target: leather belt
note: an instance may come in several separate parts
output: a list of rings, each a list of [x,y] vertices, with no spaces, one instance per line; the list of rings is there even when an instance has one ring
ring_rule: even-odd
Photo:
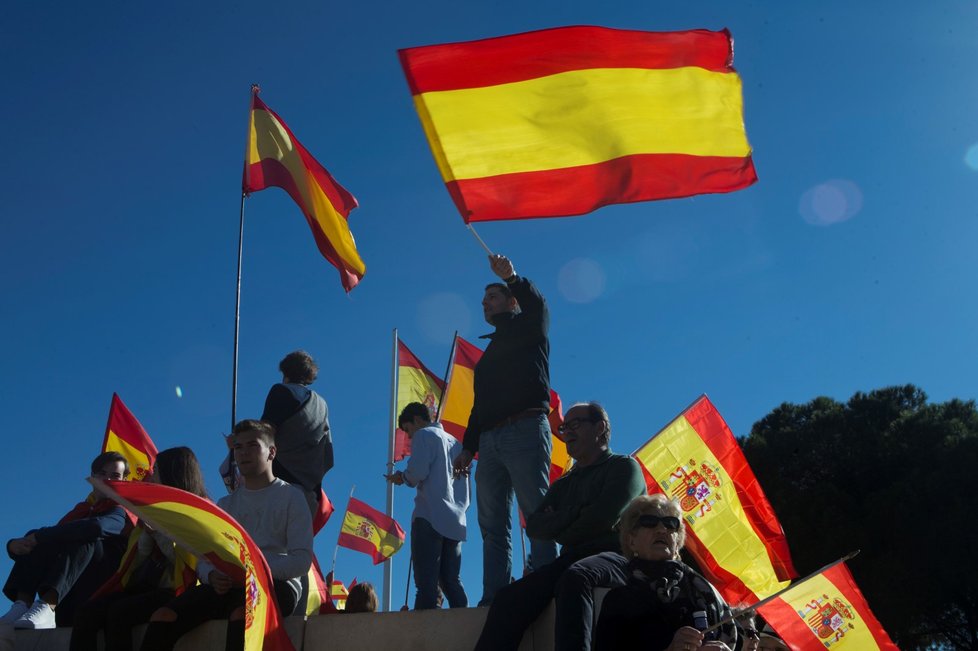
[[[487,429],[495,429],[509,425],[524,419],[538,416],[547,413],[546,408],[530,408],[512,415],[498,422]]]

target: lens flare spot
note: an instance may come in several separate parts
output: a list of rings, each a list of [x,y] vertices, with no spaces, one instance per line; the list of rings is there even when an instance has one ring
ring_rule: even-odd
[[[863,201],[862,192],[854,182],[843,179],[833,179],[812,187],[802,195],[799,205],[799,212],[807,223],[818,226],[828,226],[846,221],[858,214],[862,207]]]
[[[428,296],[419,303],[417,314],[417,325],[422,334],[432,343],[440,343],[451,342],[453,333],[456,329],[464,333],[471,325],[472,315],[469,302],[459,294],[448,292],[438,292]],[[471,303],[477,305],[481,299],[481,295],[471,298]]]
[[[978,171],[978,143],[974,143],[967,151],[965,155],[964,160],[967,166],[974,171]]]
[[[589,303],[597,299],[604,293],[606,282],[606,274],[599,263],[589,258],[575,258],[564,265],[559,272],[558,279],[558,288],[562,295],[569,301],[575,303]]]
[[[182,398],[183,396],[183,392],[181,387],[176,385],[175,389],[175,393],[178,398]]]

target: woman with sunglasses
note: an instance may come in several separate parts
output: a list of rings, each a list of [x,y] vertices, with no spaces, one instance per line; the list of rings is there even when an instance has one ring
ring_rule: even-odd
[[[635,498],[623,512],[620,522],[620,540],[623,554],[629,558],[627,585],[610,590],[603,602],[596,631],[594,648],[598,651],[605,650],[642,648],[666,651],[689,651],[696,649],[733,650],[737,640],[737,631],[732,623],[705,634],[700,631],[730,616],[730,610],[715,588],[701,575],[681,561],[679,552],[685,541],[685,527],[679,505],[660,494]]]

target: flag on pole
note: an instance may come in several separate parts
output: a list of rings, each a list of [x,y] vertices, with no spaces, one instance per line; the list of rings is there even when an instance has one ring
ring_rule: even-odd
[[[561,398],[552,388],[550,394],[550,411],[548,418],[551,431],[552,444],[551,463],[549,477],[550,485],[570,469],[573,460],[569,455],[565,444],[559,434],[559,428],[563,421],[563,412]]]
[[[432,373],[402,341],[398,339],[398,376],[396,410],[398,416],[408,403],[417,402],[422,403],[428,408],[431,420],[435,422],[444,387],[444,381]],[[402,429],[397,428],[395,434],[395,452],[393,461],[397,462],[410,455],[410,440]]]
[[[243,192],[247,194],[271,187],[280,187],[288,193],[300,208],[310,227],[320,252],[339,272],[341,282],[347,293],[362,279],[365,269],[348,224],[349,213],[358,206],[356,199],[336,181],[322,165],[307,151],[277,114],[267,107],[253,90],[243,182]]]
[[[771,595],[788,585],[788,578],[797,577],[782,528],[733,435],[707,396],[703,396],[633,454],[645,471],[649,494],[660,492],[677,500],[684,514],[688,535],[686,545],[706,575],[729,603],[754,602]]]
[[[271,574],[264,556],[248,534],[232,517],[209,501],[187,492],[165,485],[143,482],[103,482],[91,478],[92,484],[103,493],[120,504],[200,558],[204,558],[236,583],[245,585],[245,651],[261,651],[262,647],[290,651],[293,647],[284,628],[282,618],[275,603]]]
[[[792,649],[798,651],[845,651],[897,651],[898,647],[893,643],[872,612],[844,562],[840,563],[793,587],[758,610],[760,614]]]
[[[445,430],[460,441],[463,439],[474,401],[474,375],[475,367],[484,352],[461,337],[456,336],[455,346],[456,350],[441,408],[440,419]]]
[[[350,497],[338,542],[340,546],[364,553],[372,557],[375,565],[385,561],[400,549],[405,540],[405,533],[394,519],[358,500]]]
[[[338,610],[344,610],[345,608],[347,598],[349,594],[349,589],[340,581],[333,580],[331,587],[331,597],[332,601],[335,601],[335,608]]]
[[[644,32],[589,26],[571,26],[467,42],[408,48],[399,53],[415,106],[445,184],[465,222],[584,214],[606,205],[732,191],[749,186],[757,180],[744,127],[741,80],[732,66],[733,46],[729,31]]]
[[[126,458],[130,469],[129,479],[139,481],[144,479],[152,473],[158,450],[146,431],[117,394],[113,393],[107,425],[102,448],[102,452],[114,451],[119,453]]]

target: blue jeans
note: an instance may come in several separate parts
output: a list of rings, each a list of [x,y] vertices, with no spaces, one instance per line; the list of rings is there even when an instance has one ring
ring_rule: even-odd
[[[538,508],[549,486],[549,473],[552,445],[549,425],[545,414],[541,415],[482,432],[479,445],[479,457],[475,474],[479,525],[482,533],[484,561],[482,606],[489,605],[498,590],[510,583],[512,571],[512,551],[511,528],[513,493],[523,514],[531,514]],[[557,555],[556,542],[530,538],[532,566],[539,568],[554,561]]]
[[[461,541],[452,540],[440,535],[425,518],[415,518],[412,523],[411,534],[411,542],[415,580],[417,591],[414,610],[437,608],[438,590],[440,586],[451,608],[465,608],[469,604],[460,579],[461,553]]]

